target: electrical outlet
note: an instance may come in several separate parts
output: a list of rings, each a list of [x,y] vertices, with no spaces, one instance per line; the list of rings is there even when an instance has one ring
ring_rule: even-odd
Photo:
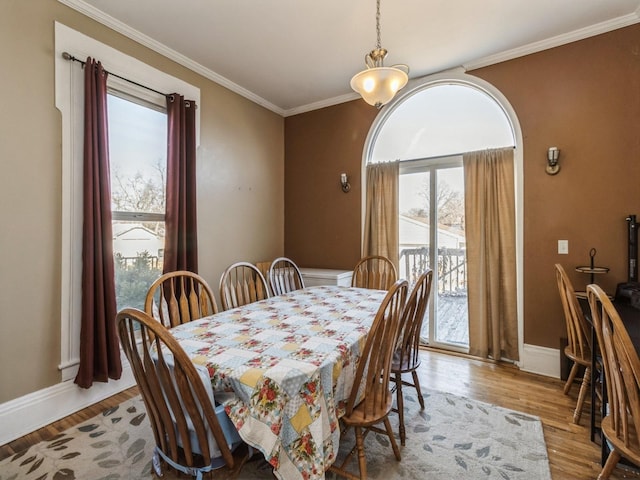
[[[558,254],[567,254],[569,253],[569,249],[568,240],[558,240]]]

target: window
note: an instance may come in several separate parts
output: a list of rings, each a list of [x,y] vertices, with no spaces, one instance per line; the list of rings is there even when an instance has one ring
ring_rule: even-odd
[[[373,126],[367,157],[369,163],[400,160],[399,197],[399,275],[411,282],[427,267],[434,271],[431,302],[423,324],[422,340],[430,345],[463,352],[468,349],[467,267],[465,230],[463,153],[467,152],[515,145],[515,136],[510,119],[502,105],[484,89],[468,81],[447,80],[433,82],[417,87],[398,98]]]
[[[83,135],[84,121],[83,104],[84,100],[83,71],[78,64],[64,59],[62,53],[67,52],[77,58],[84,59],[91,56],[100,60],[107,70],[162,92],[178,92],[200,104],[200,89],[152,67],[111,47],[95,40],[60,23],[55,21],[55,81],[56,107],[61,111],[62,141],[62,195],[61,282],[61,359],[58,367],[62,373],[62,381],[71,380],[76,376],[80,347],[82,248],[82,193]],[[109,76],[109,87],[114,95],[135,104],[137,108],[144,107],[148,109],[154,105],[164,105],[164,98],[160,101],[146,89],[138,89],[128,83],[119,84],[118,78]],[[196,110],[196,143],[199,144],[199,133],[200,111]],[[110,112],[112,128],[116,128],[114,114]],[[128,220],[141,222],[138,218],[133,217]],[[157,253],[159,263],[163,251]],[[166,151],[166,137],[162,140]]]
[[[153,281],[161,274],[164,248],[165,224],[165,209],[167,150],[167,117],[165,108],[111,89],[108,98],[109,137],[113,232],[113,244],[117,308],[133,307],[143,309],[146,292]],[[164,97],[160,97],[158,102],[164,102]]]

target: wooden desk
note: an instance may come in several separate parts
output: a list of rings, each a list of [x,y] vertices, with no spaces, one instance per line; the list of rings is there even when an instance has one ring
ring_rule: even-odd
[[[305,288],[233,309],[174,327],[171,331],[194,363],[208,369],[214,392],[222,390],[236,393],[224,402],[225,408],[243,440],[260,450],[273,467],[278,478],[290,480],[308,480],[323,479],[325,471],[333,462],[339,446],[340,432],[337,420],[342,416],[352,388],[358,360],[371,324],[387,291],[335,286],[318,286]]]

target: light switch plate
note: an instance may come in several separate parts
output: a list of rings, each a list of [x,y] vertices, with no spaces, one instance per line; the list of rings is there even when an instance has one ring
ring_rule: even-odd
[[[568,254],[569,252],[568,240],[558,240],[558,254]]]

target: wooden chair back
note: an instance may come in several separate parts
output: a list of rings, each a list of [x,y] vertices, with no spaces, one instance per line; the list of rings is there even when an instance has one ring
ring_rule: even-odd
[[[602,423],[603,432],[613,447],[615,454],[613,462],[607,461],[600,478],[607,478],[614,468],[621,454],[637,465],[640,465],[640,443],[638,435],[640,431],[640,360],[627,331],[617,311],[608,296],[599,286],[594,284],[587,287],[587,294],[598,344],[603,358],[609,412]]]
[[[571,356],[584,362],[591,362],[591,341],[590,328],[584,317],[583,311],[578,302],[573,286],[564,269],[561,264],[555,264],[557,283],[564,314],[567,332],[568,346]]]
[[[220,281],[220,297],[223,310],[234,308],[270,297],[267,283],[264,277],[258,268],[253,264],[246,262],[237,262],[228,267],[222,275]]]
[[[145,312],[162,323],[165,327],[169,328],[207,316],[212,315],[218,312],[218,307],[212,291],[208,284],[201,276],[189,271],[177,271],[164,274],[160,277],[150,286],[145,299]]]
[[[259,271],[261,272],[265,279],[268,279],[268,273],[272,262],[270,261],[266,261],[262,262],[256,262],[255,264]]]
[[[352,286],[355,287],[384,290],[388,290],[397,280],[397,274],[396,267],[387,257],[375,255],[362,258],[356,265],[353,271],[352,282]]]
[[[120,311],[116,318],[121,344],[131,366],[151,424],[156,444],[161,453],[179,466],[191,468],[207,467],[219,461],[233,469],[235,460],[232,451],[233,445],[240,440],[237,432],[224,412],[224,407],[214,408],[212,388],[207,375],[208,386],[180,345],[163,325],[144,312],[132,308]]]
[[[419,352],[421,331],[429,300],[432,286],[432,281],[433,273],[431,269],[426,270],[418,278],[410,294],[401,316],[401,332],[399,338],[398,348],[395,353],[394,363],[398,363],[402,371],[409,371],[414,370],[419,366],[420,362]]]
[[[400,330],[400,318],[406,299],[408,285],[406,280],[399,280],[392,285],[381,304],[367,336],[366,342],[356,370],[354,385],[346,406],[346,415],[350,415],[356,407],[362,412],[362,418],[365,423],[383,418],[389,413],[391,407],[389,386],[391,362]]]
[[[300,270],[294,262],[288,258],[284,257],[278,257],[271,264],[268,273],[269,282],[273,295],[278,295],[305,288],[304,282]]]

